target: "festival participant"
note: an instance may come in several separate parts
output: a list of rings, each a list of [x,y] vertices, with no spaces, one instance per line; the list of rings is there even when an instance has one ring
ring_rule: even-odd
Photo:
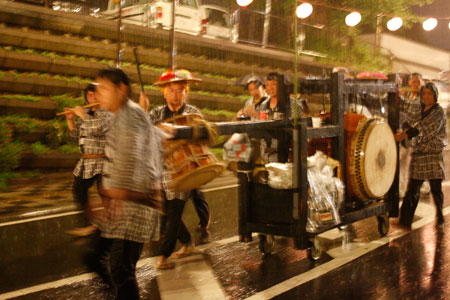
[[[104,220],[99,225],[102,237],[110,253],[109,265],[113,282],[117,290],[117,300],[125,299],[129,300],[140,299],[135,273],[136,265],[145,242],[159,239],[161,193],[162,169],[162,151],[161,140],[163,136],[162,131],[152,124],[147,114],[135,103],[129,99],[130,89],[130,83],[126,74],[118,68],[100,70],[96,78],[96,96],[101,108],[109,111],[114,115],[106,139],[105,152],[107,159],[104,165],[104,174],[100,191],[104,206]]]
[[[200,219],[199,228],[202,232],[203,243],[209,241],[209,232],[207,231],[210,221],[210,214],[208,205],[204,198],[203,194],[198,190],[194,190],[190,192],[175,192],[169,189],[167,184],[171,179],[170,173],[165,171],[165,197],[166,215],[165,234],[162,240],[161,249],[161,254],[157,266],[162,269],[166,269],[173,268],[173,264],[166,260],[172,255],[173,258],[181,258],[191,254],[193,250],[191,235],[182,220],[182,215],[186,201],[189,197],[193,196],[194,205],[198,214]],[[186,70],[169,70],[163,73],[159,79],[154,85],[161,87],[167,104],[154,109],[149,113],[154,125],[164,120],[178,115],[201,114],[198,108],[186,103],[189,91],[189,84],[200,80],[194,78],[192,74]],[[148,107],[148,99],[141,97],[139,102],[145,111]],[[181,241],[181,247],[178,252],[173,253],[177,239]]]
[[[411,139],[412,149],[413,149],[410,167],[410,177],[406,194],[401,208],[400,223],[410,229],[416,207],[418,203],[420,194],[420,187],[425,179],[430,181],[431,191],[437,210],[437,225],[444,224],[444,218],[442,212],[443,200],[442,185],[442,181],[445,177],[443,154],[443,150],[447,143],[446,112],[437,102],[438,98],[438,91],[433,83],[426,83],[420,90],[420,97],[422,105],[420,120],[414,124],[404,124],[403,129],[398,131],[395,135],[396,141],[401,141],[407,139]]]
[[[262,103],[259,109],[262,112],[266,113],[269,120],[280,119],[284,117],[281,108],[280,102],[278,98],[278,79],[281,75],[275,72],[272,72],[267,75],[265,84],[267,93],[269,97]],[[273,138],[269,139],[266,138],[261,141],[261,152],[265,163],[275,162],[279,161],[277,149],[278,147],[278,140]],[[302,99],[295,100],[294,98],[290,97],[289,105],[288,118],[290,118],[294,115],[295,105],[297,105],[299,114],[300,116],[307,107],[306,100]],[[289,85],[288,79],[285,76],[285,84]]]
[[[237,112],[237,116],[238,118],[242,116],[246,117],[250,117],[252,119],[259,119],[259,114],[260,108],[262,103],[268,99],[268,96],[264,84],[256,77],[250,77],[247,81],[246,87],[248,91],[251,96],[246,102],[243,108]]]
[[[405,124],[413,124],[420,120],[422,107],[420,97],[420,89],[422,85],[422,76],[418,73],[413,73],[408,82],[411,91],[401,94],[400,111],[400,125]],[[400,144],[400,149],[399,162],[400,166],[399,187],[399,194],[402,199],[405,195],[409,178],[409,167],[411,158],[412,148],[407,140]],[[429,186],[425,181],[422,187],[423,192],[429,192]]]
[[[100,184],[102,175],[104,160],[105,135],[111,115],[109,112],[95,106],[86,109],[76,105],[73,109],[64,108],[65,111],[71,111],[65,115],[71,137],[77,138],[82,157],[77,164],[73,172],[74,176],[74,181],[72,190],[74,199],[78,205],[85,210],[87,221],[92,223],[92,213],[88,199],[88,192],[90,187],[95,183]],[[96,103],[95,92],[95,84],[90,84],[85,88],[84,95],[86,104],[92,104]],[[83,236],[93,233],[97,228],[93,225],[75,229],[66,232],[74,235]],[[75,115],[78,117],[75,123],[73,119]]]

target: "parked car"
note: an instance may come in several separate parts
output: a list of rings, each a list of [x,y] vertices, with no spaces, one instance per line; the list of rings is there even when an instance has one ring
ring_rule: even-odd
[[[172,0],[124,0],[122,3],[122,22],[132,24],[169,30],[171,28],[172,8]],[[178,0],[175,12],[175,30],[179,32],[195,35],[200,35],[201,25],[201,17],[197,0]],[[113,0],[109,0],[107,10],[101,12],[100,16],[109,19],[118,19],[119,6]]]
[[[230,40],[231,34],[230,13],[224,8],[219,6],[213,5],[200,5],[201,23],[201,28],[200,35],[207,38],[220,39]]]

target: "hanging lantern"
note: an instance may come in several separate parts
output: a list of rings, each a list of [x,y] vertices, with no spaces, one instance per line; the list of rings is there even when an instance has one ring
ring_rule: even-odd
[[[361,17],[360,13],[355,11],[356,12],[352,12],[346,16],[345,21],[346,24],[351,27],[356,26],[361,21]]]
[[[430,31],[434,29],[437,25],[437,19],[433,18],[429,18],[423,22],[423,29],[426,31]]]
[[[311,4],[309,3],[303,3],[297,7],[296,12],[297,17],[301,19],[304,19],[310,16],[313,10],[313,8]]]
[[[387,28],[391,31],[395,31],[399,29],[402,25],[403,23],[401,18],[399,17],[395,17],[391,19],[387,22]]]
[[[238,0],[236,1],[239,6],[244,7],[245,7],[249,5],[254,1],[252,0]]]

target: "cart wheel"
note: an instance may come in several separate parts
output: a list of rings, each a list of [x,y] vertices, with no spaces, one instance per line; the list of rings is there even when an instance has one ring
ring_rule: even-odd
[[[390,227],[390,224],[388,216],[385,214],[383,215],[381,215],[377,216],[378,224],[378,230],[381,236],[385,236],[389,231]]]
[[[307,250],[308,258],[314,261],[315,261],[319,260],[322,254],[322,249],[320,245],[319,239],[315,236],[315,237],[308,241],[308,246]]]
[[[260,234],[259,237],[259,247],[260,251],[264,254],[269,254],[273,253],[275,247],[275,243],[274,239],[272,235],[266,235]]]

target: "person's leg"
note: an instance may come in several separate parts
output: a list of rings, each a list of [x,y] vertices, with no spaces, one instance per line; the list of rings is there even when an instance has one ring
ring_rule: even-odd
[[[88,190],[90,186],[89,185],[89,180],[85,179],[81,177],[74,176],[74,180],[72,188],[72,191],[73,197],[75,201],[80,207],[80,208],[84,210],[88,200]]]
[[[166,216],[165,235],[163,239],[161,244],[160,251],[161,256],[158,265],[163,267],[166,262],[167,258],[173,253],[180,230],[182,223],[182,218],[181,220],[183,209],[185,204],[185,200],[175,199],[171,200],[166,200]]]
[[[210,212],[208,203],[207,203],[203,194],[200,190],[196,189],[192,191],[192,198],[194,206],[194,207],[199,218],[199,229],[204,230],[208,229],[210,221]]]
[[[400,145],[399,166],[400,164],[399,179],[399,190],[400,198],[404,198],[404,197],[406,193],[409,180],[409,168],[411,157],[411,148],[402,146],[404,145]]]
[[[144,244],[131,241],[119,239],[114,239],[111,248],[111,272],[114,283],[117,288],[117,300],[138,300],[140,299],[138,286],[136,278],[136,264],[141,254]]]
[[[444,223],[444,219],[442,211],[443,205],[443,200],[444,196],[442,190],[442,179],[431,179],[433,180],[429,180],[431,189],[431,191],[436,207],[437,222],[438,224],[442,224]]]
[[[410,179],[409,181],[408,188],[401,207],[400,219],[400,223],[406,227],[410,228],[414,215],[414,213],[418,203],[420,194],[420,187],[424,181],[422,180]]]

